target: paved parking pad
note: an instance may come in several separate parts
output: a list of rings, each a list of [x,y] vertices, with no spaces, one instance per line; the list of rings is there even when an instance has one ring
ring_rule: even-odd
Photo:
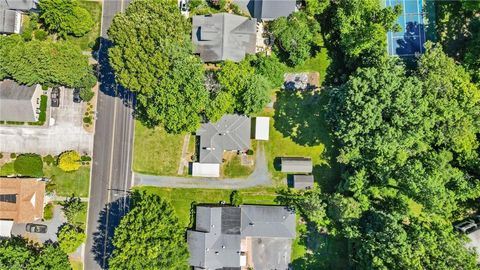
[[[35,242],[42,243],[48,240],[57,241],[57,236],[58,228],[62,225],[66,223],[67,221],[59,205],[54,205],[54,214],[52,219],[48,221],[36,221],[32,223],[38,224],[42,224],[47,226],[47,233],[30,233],[25,230],[26,223],[15,223],[12,229],[12,235],[20,235],[26,238]]]
[[[58,154],[66,150],[75,150],[82,154],[91,154],[93,142],[93,135],[85,131],[83,127],[82,103],[73,103],[73,90],[61,88],[60,99],[60,106],[56,108],[48,107],[50,118],[49,127],[0,126],[0,152],[28,153],[27,152],[42,154]]]

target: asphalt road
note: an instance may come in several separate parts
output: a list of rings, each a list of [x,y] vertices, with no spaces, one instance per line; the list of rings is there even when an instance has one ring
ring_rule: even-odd
[[[87,239],[85,251],[84,270],[104,269],[108,268],[108,259],[111,252],[111,239],[113,235],[113,230],[127,210],[128,202],[127,193],[132,185],[131,160],[133,136],[133,96],[116,85],[112,69],[108,63],[108,48],[110,44],[107,35],[107,31],[115,14],[124,11],[130,0],[103,0],[101,41],[98,57],[100,65],[100,88],[98,100],[96,127],[94,139],[93,158],[89,202],[87,229]]]

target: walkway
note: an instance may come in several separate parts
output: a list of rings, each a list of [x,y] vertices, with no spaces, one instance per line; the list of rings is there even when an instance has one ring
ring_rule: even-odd
[[[188,147],[190,140],[191,135],[190,134],[186,134],[184,138],[183,144],[181,157],[177,174],[179,175],[183,175],[184,169],[186,167],[188,167],[188,163],[186,155],[187,153]]]
[[[273,186],[273,184],[269,172],[263,145],[257,142],[256,164],[254,172],[246,178],[222,179],[210,178],[177,177],[173,176],[157,176],[134,173],[135,185],[138,186],[154,186],[161,187],[184,188],[200,188],[223,189],[239,189],[257,186]]]

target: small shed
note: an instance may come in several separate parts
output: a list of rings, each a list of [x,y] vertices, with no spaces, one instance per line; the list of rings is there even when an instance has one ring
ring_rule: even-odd
[[[220,164],[214,163],[199,163],[197,162],[192,164],[192,176],[203,177],[219,177],[220,175]]]
[[[293,187],[296,189],[309,189],[313,188],[314,184],[314,179],[313,175],[294,175],[293,178]]]
[[[311,158],[301,157],[284,157],[282,158],[281,159],[281,172],[286,173],[311,173],[313,169],[312,161]]]
[[[259,140],[269,140],[269,127],[270,127],[269,123],[270,118],[268,117],[256,117],[255,120],[255,135],[254,139]]]

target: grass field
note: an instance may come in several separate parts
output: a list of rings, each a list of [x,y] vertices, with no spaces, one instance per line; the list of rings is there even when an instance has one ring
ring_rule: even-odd
[[[306,60],[303,64],[295,67],[291,67],[287,69],[287,72],[319,72],[320,76],[320,83],[322,83],[325,78],[325,75],[327,71],[327,69],[330,63],[326,49],[321,49],[315,56],[311,58]]]
[[[184,134],[177,135],[173,134],[169,134],[162,129],[158,127],[154,129],[149,129],[144,126],[138,121],[136,121],[135,126],[134,151],[133,158],[133,169],[135,172],[152,174],[157,175],[176,175],[180,161],[183,143]]]
[[[80,6],[88,10],[92,16],[94,22],[94,26],[91,31],[87,33],[81,37],[76,37],[68,36],[67,39],[80,46],[81,50],[87,51],[92,49],[92,45],[96,42],[96,39],[100,36],[101,18],[102,9],[101,2],[99,1],[83,0],[78,1]]]
[[[54,185],[54,189],[59,196],[70,196],[73,194],[80,197],[88,197],[89,190],[90,168],[89,166],[82,166],[79,170],[72,172],[64,172],[59,168],[55,166],[44,166],[44,176],[51,179]]]
[[[190,213],[194,204],[211,203],[218,203],[222,200],[229,204],[231,191],[230,190],[212,189],[176,189],[152,187],[141,187],[137,190],[141,190],[158,195],[165,199],[169,200],[172,204],[179,218],[179,222],[183,227],[187,228],[191,227]],[[273,188],[253,188],[249,189],[244,189],[240,190],[244,204],[253,204],[274,205],[276,204],[275,200],[277,196]]]
[[[254,170],[254,166],[245,166],[241,165],[241,160],[240,156],[237,155],[230,160],[224,163],[222,167],[223,173],[222,172],[223,177],[234,178],[248,177],[253,171]]]

